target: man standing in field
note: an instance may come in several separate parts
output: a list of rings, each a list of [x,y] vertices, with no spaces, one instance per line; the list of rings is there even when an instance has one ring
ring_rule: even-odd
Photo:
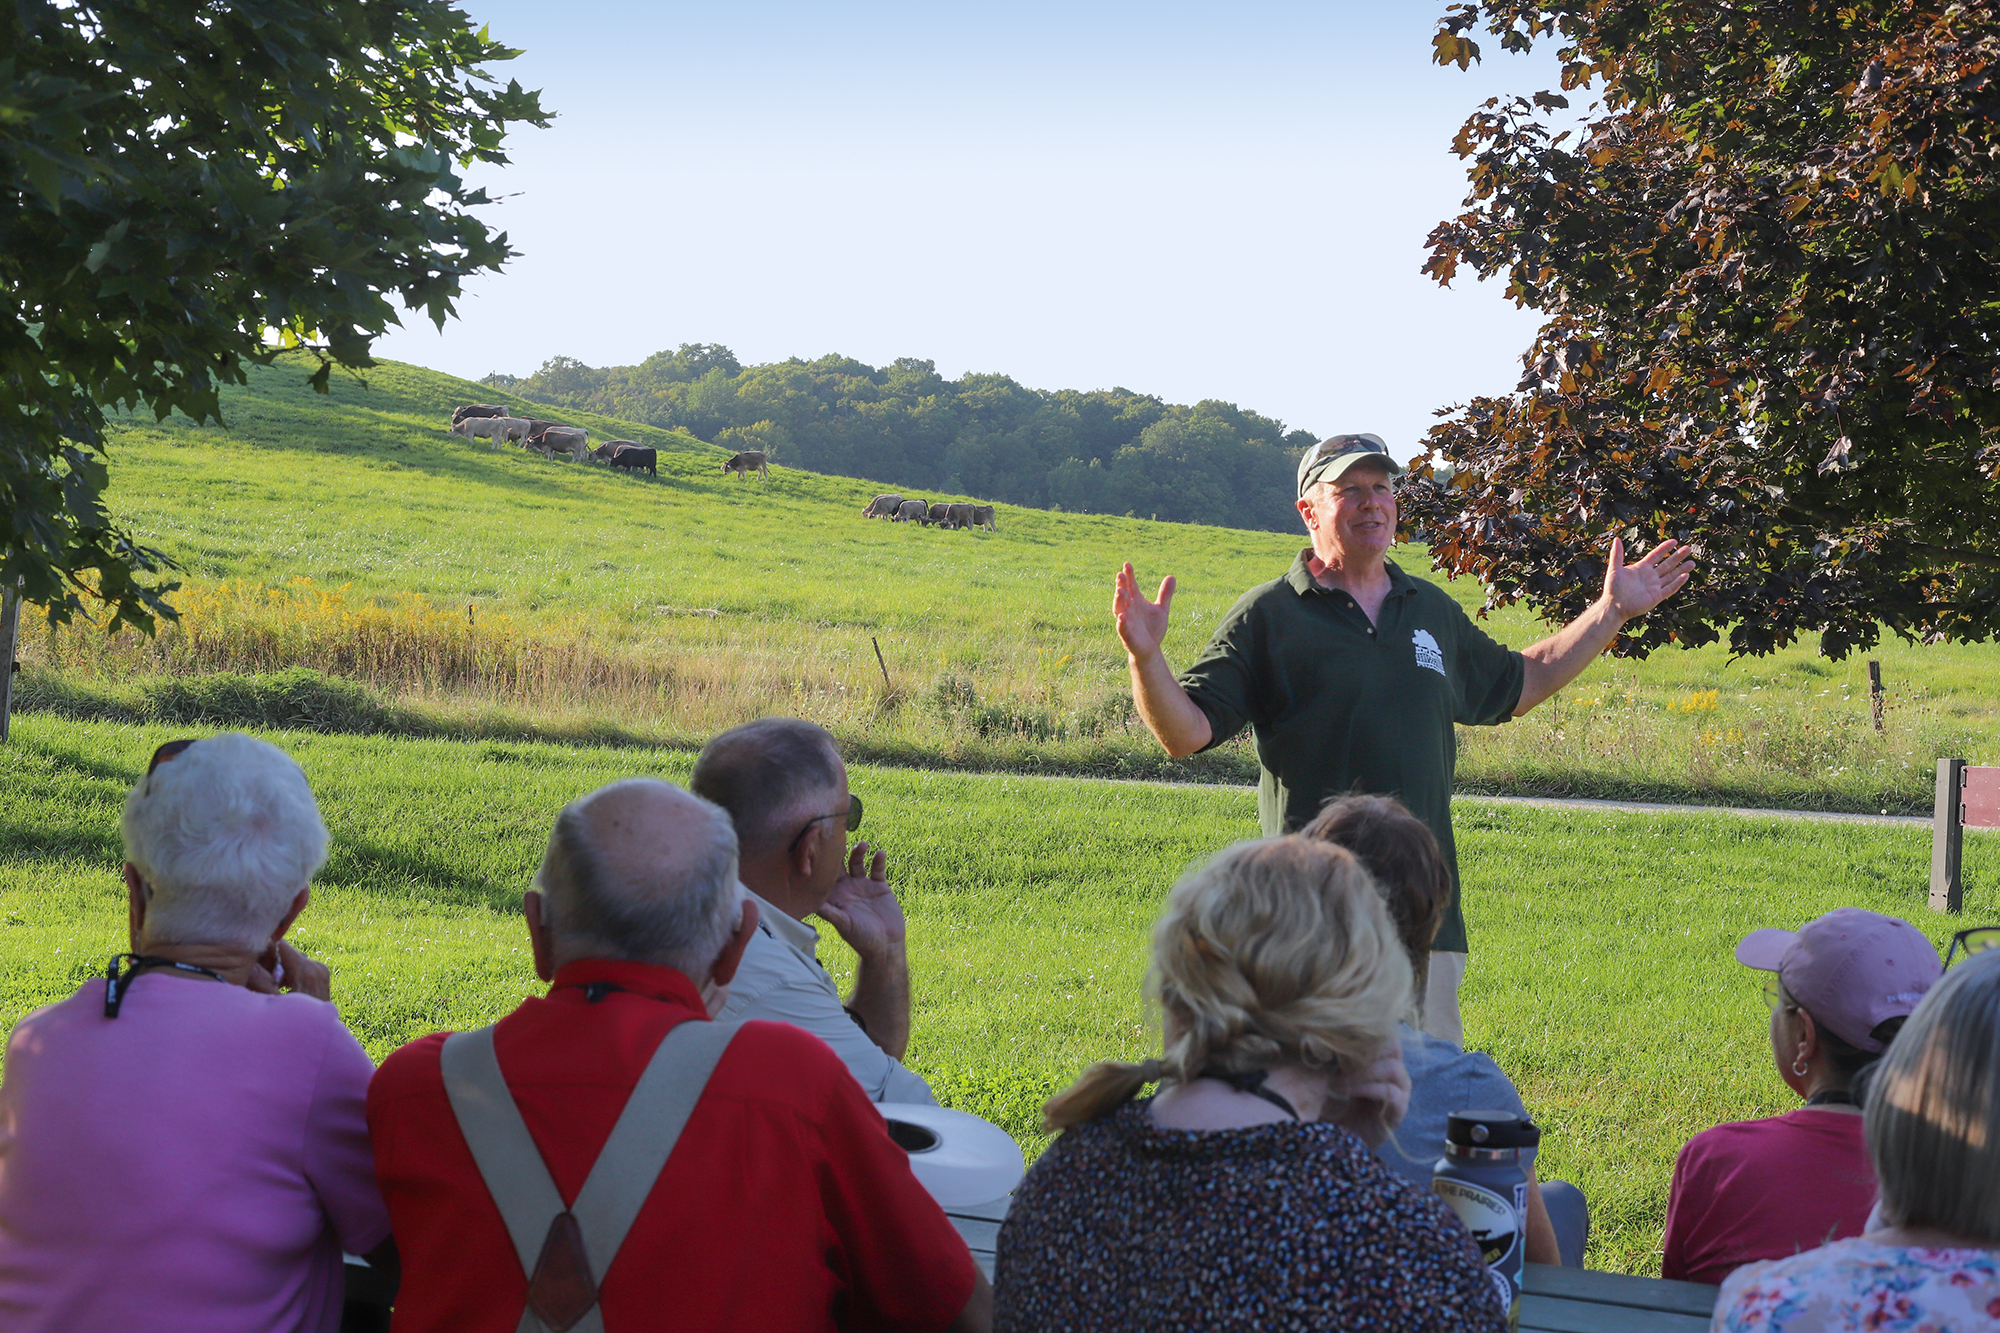
[[[1177,680],[1161,651],[1176,579],[1164,578],[1156,602],[1143,597],[1129,562],[1117,576],[1113,609],[1119,635],[1127,650],[1135,704],[1146,725],[1170,754],[1184,757],[1225,741],[1250,724],[1261,766],[1259,813],[1266,836],[1298,830],[1332,797],[1354,792],[1396,796],[1433,830],[1451,866],[1453,886],[1445,923],[1435,941],[1424,1007],[1424,1030],[1455,1043],[1463,1042],[1457,995],[1469,954],[1449,810],[1456,754],[1454,724],[1489,725],[1520,716],[1573,680],[1631,618],[1644,614],[1685,584],[1693,569],[1693,553],[1669,539],[1628,566],[1621,540],[1614,537],[1602,595],[1580,618],[1521,652],[1510,651],[1479,629],[1449,595],[1429,582],[1412,578],[1386,558],[1398,525],[1393,478],[1403,471],[1377,435],[1336,435],[1308,449],[1299,463],[1297,507],[1312,538],[1284,577],[1251,589],[1230,609],[1207,648]]]

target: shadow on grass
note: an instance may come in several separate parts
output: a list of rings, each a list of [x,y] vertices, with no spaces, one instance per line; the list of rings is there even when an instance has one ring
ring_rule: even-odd
[[[329,861],[318,878],[360,892],[391,897],[403,891],[420,896],[426,904],[481,908],[503,914],[519,911],[521,891],[527,886],[496,885],[489,877],[471,871],[454,859],[371,842],[346,835],[333,839]]]
[[[83,861],[103,864],[114,869],[124,861],[121,837],[96,831],[80,825],[65,829],[54,829],[41,825],[0,822],[0,859],[12,862],[50,862]]]

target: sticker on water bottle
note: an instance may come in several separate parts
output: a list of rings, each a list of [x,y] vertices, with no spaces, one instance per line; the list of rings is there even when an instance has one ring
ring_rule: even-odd
[[[1518,1240],[1518,1214],[1503,1196],[1468,1182],[1441,1176],[1433,1181],[1433,1189],[1457,1214],[1480,1248],[1485,1261],[1490,1267],[1507,1262]]]

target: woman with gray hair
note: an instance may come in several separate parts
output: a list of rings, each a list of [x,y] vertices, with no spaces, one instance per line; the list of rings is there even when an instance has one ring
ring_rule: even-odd
[[[1507,1317],[1471,1235],[1436,1196],[1402,1179],[1370,1151],[1401,1118],[1410,1087],[1397,1047],[1397,1025],[1412,1007],[1412,970],[1380,897],[1353,855],[1342,848],[1293,836],[1236,844],[1181,879],[1154,931],[1152,980],[1163,1019],[1164,1057],[1139,1063],[1100,1062],[1044,1108],[1047,1125],[1064,1131],[1029,1171],[1000,1231],[996,1259],[996,1330],[1224,1329],[1500,1330]],[[1134,1100],[1153,1081],[1158,1095]]]
[[[1726,1333],[1842,1333],[1884,1329],[2000,1330],[2000,952],[1988,950],[1945,974],[1911,1013],[1865,1089],[1864,1130],[1880,1191],[1879,1204],[1865,1233],[1792,1256],[1741,1267],[1722,1284],[1713,1327]]]
[[[22,1018],[9,1039],[0,1091],[0,1325],[14,1332],[125,1328],[213,1333],[329,1333],[339,1325],[344,1282],[342,1250],[393,1260],[366,1130],[365,1095],[374,1066],[331,1006],[329,971],[283,940],[310,900],[309,881],[325,859],[328,837],[302,771],[281,749],[243,735],[163,744],[126,803],[123,822],[130,949],[68,999]]]

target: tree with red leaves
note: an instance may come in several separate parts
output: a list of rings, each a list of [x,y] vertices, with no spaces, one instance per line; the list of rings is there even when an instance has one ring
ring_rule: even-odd
[[[1558,42],[1562,91],[1488,102],[1465,123],[1453,147],[1470,164],[1467,211],[1432,232],[1426,272],[1446,284],[1462,269],[1506,278],[1508,295],[1545,316],[1516,391],[1441,412],[1404,505],[1428,534],[1438,568],[1481,578],[1491,607],[1523,600],[1554,620],[1575,617],[1597,593],[1608,532],[1691,541],[1701,556],[1695,582],[1620,637],[1615,651],[1638,656],[1661,644],[1727,641],[1740,654],[1765,654],[1812,632],[1828,657],[1874,646],[1883,627],[1912,640],[1981,640],[2000,632],[2000,2],[1928,0],[1473,0],[1451,6],[1434,41],[1437,62],[1469,67],[1484,36],[1513,51]],[[1556,120],[1579,90],[1596,98],[1579,128],[1562,130]]]

